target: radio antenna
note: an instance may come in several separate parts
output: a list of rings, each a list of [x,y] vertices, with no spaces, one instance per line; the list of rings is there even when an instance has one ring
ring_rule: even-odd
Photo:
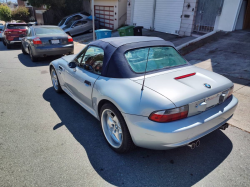
[[[147,57],[146,68],[145,69],[143,82],[141,90],[143,91],[144,89],[145,76],[147,68],[148,61],[149,53],[150,48],[148,48],[148,53]]]

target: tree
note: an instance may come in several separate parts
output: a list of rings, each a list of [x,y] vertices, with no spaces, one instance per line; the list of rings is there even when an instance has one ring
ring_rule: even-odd
[[[45,6],[49,9],[52,9],[57,17],[61,17],[60,18],[64,16],[62,10],[64,6],[65,8],[65,0],[28,0],[28,3],[32,6],[36,7],[40,7],[44,5],[47,5]]]
[[[23,6],[19,6],[19,7],[15,9],[11,12],[12,16],[12,19],[15,20],[21,20],[27,22],[29,21],[29,14],[30,14],[28,9],[27,8]]]
[[[9,21],[11,21],[11,11],[9,7],[7,5],[1,4],[0,7],[0,19],[6,22]]]
[[[46,5],[47,9],[51,10],[52,11],[54,16],[53,15],[52,21],[53,19],[55,23],[53,24],[57,24],[62,18],[66,16],[77,12],[81,12],[83,9],[83,0],[73,0],[75,1],[69,0],[22,0],[24,1],[28,1],[28,3],[32,6],[36,7],[40,7],[44,5]]]

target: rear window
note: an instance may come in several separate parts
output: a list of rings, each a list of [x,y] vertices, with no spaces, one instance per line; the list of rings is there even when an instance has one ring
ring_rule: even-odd
[[[8,24],[7,27],[9,29],[27,29],[28,27],[28,25],[26,24]]]
[[[141,73],[145,72],[157,70],[165,68],[178,66],[187,64],[187,61],[172,47],[152,47],[148,48],[142,48],[128,51],[124,54],[129,64],[133,71],[137,73]]]
[[[65,34],[65,33],[61,28],[57,27],[42,27],[40,28],[35,28],[35,30],[34,28],[35,34],[39,36],[40,35],[50,35],[61,34]]]
[[[0,26],[0,31],[2,31],[4,27],[5,26]]]

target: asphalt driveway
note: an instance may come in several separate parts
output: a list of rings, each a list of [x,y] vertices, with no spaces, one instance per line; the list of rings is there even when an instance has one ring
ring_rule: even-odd
[[[239,99],[239,103],[236,111],[234,116],[229,122],[233,125],[237,127],[246,131],[250,132],[250,67],[250,31],[240,30],[242,31],[237,31],[226,33],[216,40],[208,43],[194,51],[184,56],[190,63],[199,67],[213,71],[227,77],[234,82],[234,95]]]
[[[29,57],[22,54],[19,47],[8,51],[0,41],[0,186],[110,186],[208,186],[250,186],[250,163],[249,154],[250,134],[231,125],[226,131],[217,130],[201,139],[201,146],[194,150],[184,147],[167,151],[156,151],[139,148],[128,154],[120,155],[112,151],[104,140],[99,122],[66,94],[58,94],[53,91],[49,73],[48,63],[56,58],[47,58],[37,63],[32,63]],[[185,56],[193,60],[203,60],[195,57],[196,51]],[[239,115],[244,115],[239,111]]]

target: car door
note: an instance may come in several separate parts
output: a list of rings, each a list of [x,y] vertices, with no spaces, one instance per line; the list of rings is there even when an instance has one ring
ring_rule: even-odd
[[[91,21],[82,21],[82,27],[81,25],[82,29],[81,27],[81,33],[84,32],[88,31],[92,29],[92,26]]]
[[[71,27],[70,33],[72,34],[70,35],[75,35],[79,33],[81,29],[81,21],[76,21]]]
[[[96,80],[97,80],[101,73],[102,69],[104,55],[104,51],[100,47],[90,46],[84,50],[83,51],[83,52],[79,54],[75,60],[76,64],[77,62],[77,67],[73,69],[67,68],[65,72],[64,79],[65,77],[65,84],[69,91],[82,102],[88,106],[92,108],[92,90]]]

